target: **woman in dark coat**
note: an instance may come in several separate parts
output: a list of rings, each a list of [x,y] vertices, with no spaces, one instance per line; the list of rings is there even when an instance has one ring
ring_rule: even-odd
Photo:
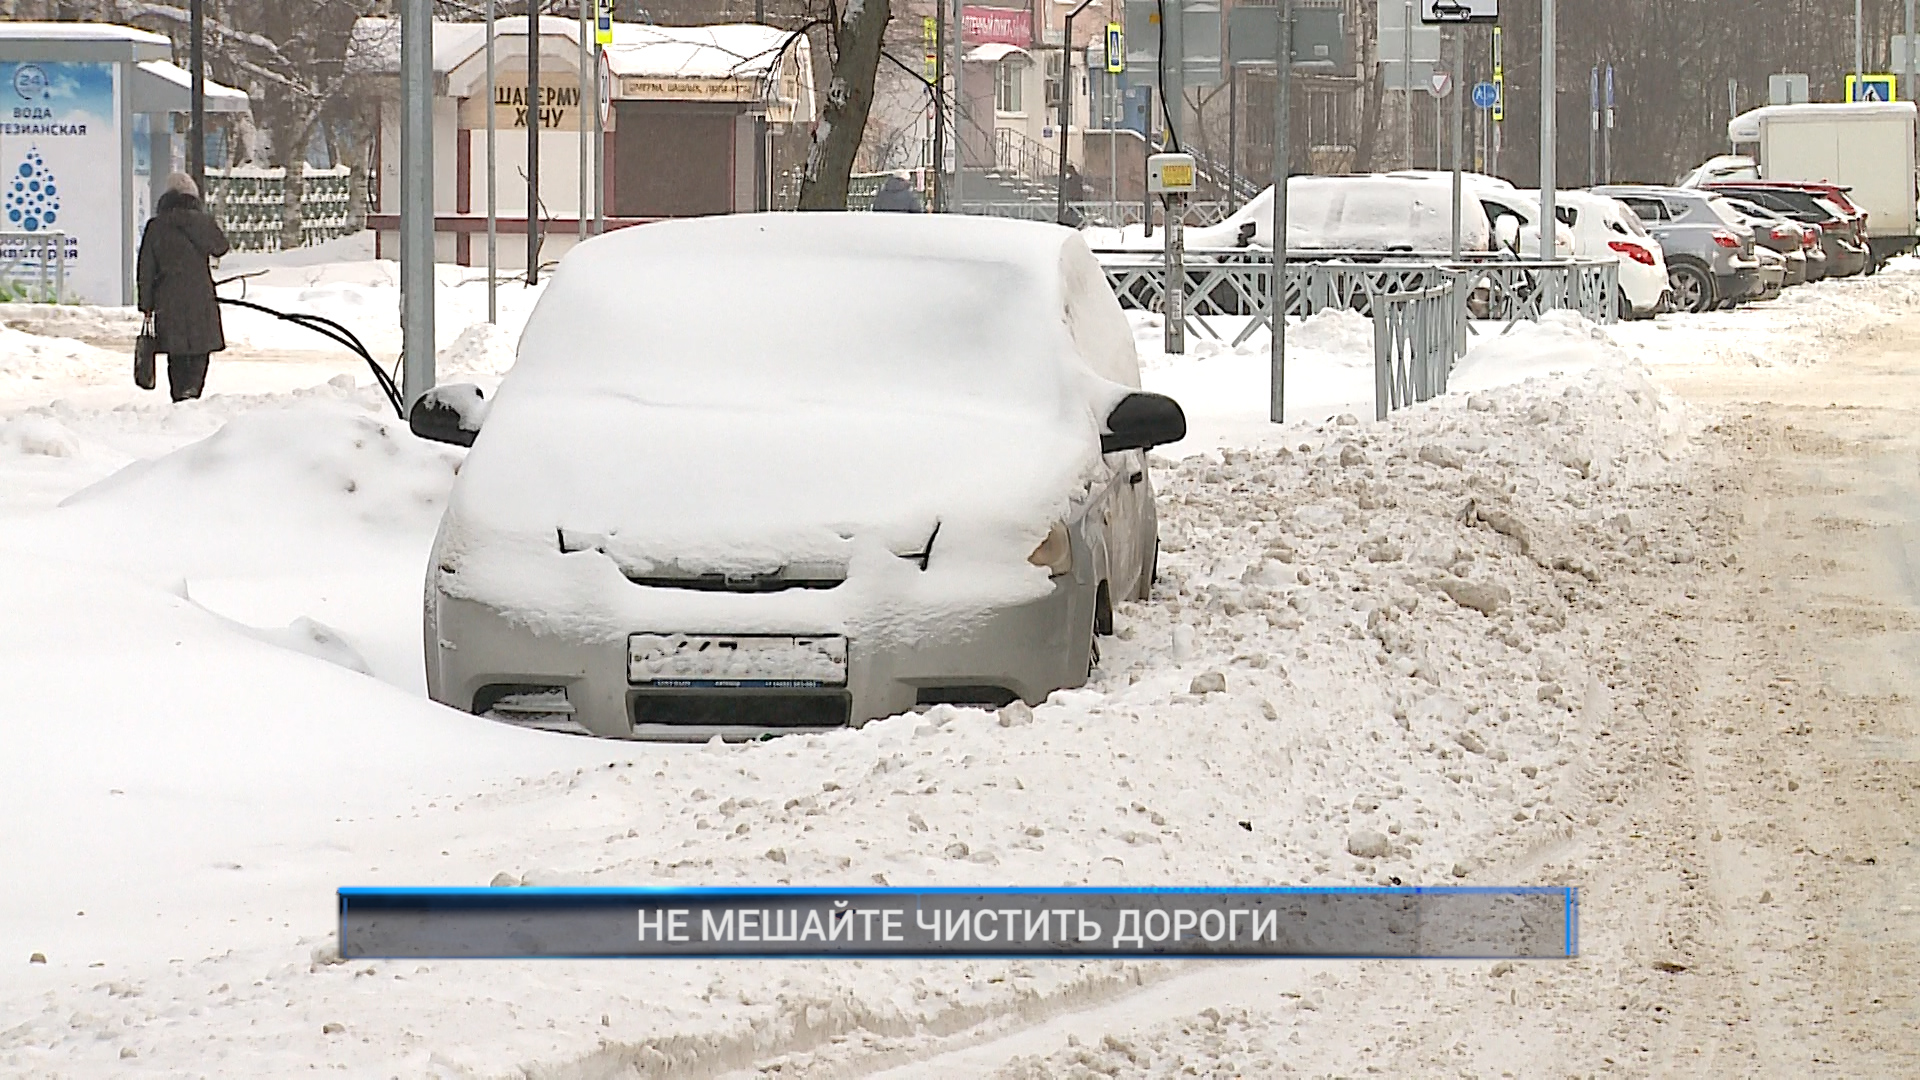
[[[173,173],[145,229],[140,245],[137,267],[137,298],[140,311],[153,315],[157,352],[166,353],[169,388],[175,402],[201,397],[211,353],[226,348],[209,260],[228,253],[229,242],[214,218],[203,209],[194,180],[183,173]]]

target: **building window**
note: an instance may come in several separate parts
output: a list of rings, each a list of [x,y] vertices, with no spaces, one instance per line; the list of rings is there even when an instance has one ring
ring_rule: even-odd
[[[1023,112],[1022,88],[1025,66],[1024,61],[1009,57],[996,64],[996,110],[1001,113],[1018,114]]]
[[[1045,106],[1050,114],[1058,110],[1063,83],[1062,74],[1062,64],[1063,54],[1059,52],[1046,53],[1046,71],[1044,88]]]

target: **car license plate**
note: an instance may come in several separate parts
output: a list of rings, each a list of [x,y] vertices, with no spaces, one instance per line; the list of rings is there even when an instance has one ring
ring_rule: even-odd
[[[846,685],[847,677],[847,646],[845,636],[713,635],[640,633],[629,636],[629,679],[632,684],[669,688],[808,688]]]

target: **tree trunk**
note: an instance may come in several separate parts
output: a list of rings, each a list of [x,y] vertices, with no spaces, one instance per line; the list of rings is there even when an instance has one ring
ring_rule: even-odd
[[[850,176],[863,137],[890,14],[890,0],[849,0],[837,37],[838,51],[833,63],[832,77],[805,166],[799,201],[800,210],[845,210]]]

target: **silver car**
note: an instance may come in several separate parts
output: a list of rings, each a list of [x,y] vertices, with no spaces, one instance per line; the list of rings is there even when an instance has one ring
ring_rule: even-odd
[[[415,403],[409,423],[423,437],[470,443],[426,572],[424,624],[428,693],[439,702],[511,723],[608,737],[700,740],[834,729],[936,703],[1001,706],[1085,683],[1119,601],[1146,599],[1156,572],[1156,513],[1145,449],[1184,438],[1186,418],[1173,400],[1141,391],[1131,328],[1079,233],[1059,226],[978,218],[872,214],[773,214],[692,219],[625,229],[580,245],[565,257],[527,324],[515,365],[490,403],[470,387],[440,387]]]
[[[1592,188],[1594,193],[1615,198],[1631,208],[1663,247],[1673,293],[1672,306],[1680,311],[1699,312],[1732,305],[1764,292],[1760,258],[1756,255],[1754,233],[1722,198],[1693,188],[1626,185],[1614,185]]]

